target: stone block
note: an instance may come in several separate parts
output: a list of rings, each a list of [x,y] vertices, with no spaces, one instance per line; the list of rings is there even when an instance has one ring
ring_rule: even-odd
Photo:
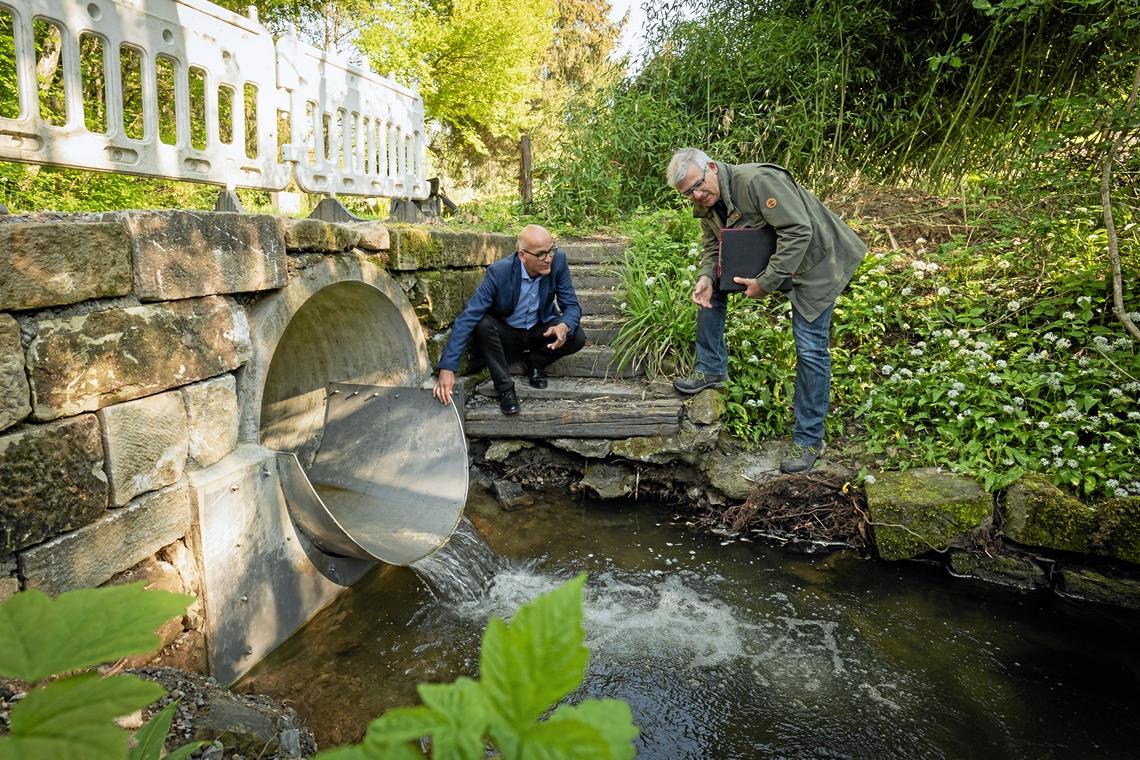
[[[24,356],[18,323],[10,315],[0,313],[0,430],[7,428],[28,416],[31,411],[29,400],[29,388],[26,377]]]
[[[1140,495],[1112,498],[1100,506],[1100,521],[1096,538],[1095,553],[1135,564],[1140,564]]]
[[[110,309],[69,317],[40,319],[35,323],[37,334],[27,349],[27,363],[32,393],[33,416],[43,421],[97,409],[119,402],[149,395],[228,372],[244,363],[251,354],[249,328],[244,311],[226,297],[208,297],[159,304]]]
[[[189,435],[186,409],[180,390],[110,406],[98,411],[103,427],[103,437],[106,456],[106,469],[111,487],[112,503],[117,506],[126,504],[137,495],[173,484],[181,479],[186,465]]]
[[[437,269],[457,267],[484,267],[499,259],[511,254],[516,250],[517,240],[515,236],[492,233],[435,230],[431,231],[410,227],[390,229],[392,258],[391,269],[396,270]]]
[[[1092,538],[1097,529],[1098,511],[1066,494],[1042,476],[1028,474],[1007,489],[1002,532],[1006,537],[1023,545],[1084,553],[1090,550]]]
[[[367,221],[353,224],[351,228],[360,233],[360,239],[357,246],[363,250],[376,252],[389,250],[391,242],[390,234],[387,226],[379,222]]]
[[[105,585],[124,585],[142,581],[148,590],[157,590],[178,593],[188,593],[177,570],[172,564],[151,556],[130,568],[113,576]],[[184,616],[180,615],[165,622],[155,631],[161,642],[157,648],[162,649],[173,643],[184,630]],[[152,659],[153,652],[127,658],[126,667],[141,667]]]
[[[127,232],[120,222],[57,221],[46,223],[19,222],[0,225],[0,302],[5,309],[20,310],[70,304],[90,299],[128,295],[132,288],[131,259]]]
[[[419,274],[408,296],[422,324],[431,329],[440,329],[450,326],[463,310],[467,301],[475,292],[483,277],[483,269],[471,269],[469,270],[452,270],[425,272]]]
[[[189,435],[189,459],[194,466],[205,467],[218,461],[236,447],[238,435],[240,411],[238,405],[234,375],[227,374],[220,377],[185,387],[182,391],[188,417]]]
[[[637,474],[630,468],[618,465],[596,464],[588,467],[585,475],[580,482],[580,485],[587,487],[596,493],[598,497],[604,499],[621,498],[633,492],[637,482]]]
[[[552,445],[558,448],[578,455],[588,459],[603,459],[611,453],[611,441],[604,439],[557,438],[550,441]]]
[[[700,425],[710,425],[718,421],[725,412],[725,402],[721,393],[714,389],[706,389],[695,396],[686,403],[687,409],[686,416],[692,423]]]
[[[0,579],[0,603],[13,596],[20,591],[19,582],[17,578],[13,577],[4,577]]]
[[[958,577],[969,577],[995,584],[1027,591],[1047,588],[1051,585],[1048,575],[1042,567],[1029,558],[1004,555],[990,556],[972,552],[954,552],[950,559],[950,573]]]
[[[879,556],[888,560],[908,559],[932,550],[942,550],[949,546],[963,545],[967,535],[976,530],[987,529],[992,521],[992,499],[974,479],[931,468],[896,472],[884,472],[866,486],[867,501]]]
[[[144,495],[122,509],[112,511],[96,522],[18,554],[21,574],[28,588],[37,588],[53,594],[80,588],[97,586],[153,555],[161,549],[186,535],[191,525],[191,507],[188,487],[184,482],[164,490]]]
[[[208,295],[256,291],[279,288],[286,284],[286,260],[284,244],[275,216],[228,213],[164,211],[124,214],[124,222],[131,236],[135,291],[142,301],[176,300]]]
[[[278,217],[277,223],[287,249],[299,251],[311,251],[327,253],[337,253],[350,250],[361,242],[362,232],[345,225],[326,222],[316,219],[291,219]]]
[[[752,450],[737,450],[734,445],[727,450],[716,448],[698,457],[697,463],[700,470],[714,488],[730,499],[743,500],[751,494],[757,483],[766,481],[778,475],[782,454],[777,446],[762,446]]]
[[[0,555],[39,543],[59,534],[88,524],[103,514],[108,504],[108,486],[103,469],[103,452],[98,421],[94,415],[84,415],[42,426],[30,426],[0,437],[0,543]]]
[[[521,450],[534,447],[533,442],[522,440],[499,440],[491,443],[484,455],[484,459],[493,462],[504,462],[512,458],[514,454]]]
[[[1140,610],[1140,582],[1137,578],[1108,575],[1087,568],[1075,567],[1065,567],[1057,573],[1058,580],[1057,591],[1061,596],[1087,601]]]

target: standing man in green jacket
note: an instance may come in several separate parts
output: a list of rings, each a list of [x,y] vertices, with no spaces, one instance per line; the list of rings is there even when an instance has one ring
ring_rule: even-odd
[[[830,322],[836,298],[851,279],[867,248],[848,225],[797,182],[786,169],[774,164],[728,164],[711,160],[702,150],[687,148],[676,151],[666,172],[669,184],[694,204],[694,215],[701,219],[702,254],[697,281],[690,298],[698,305],[695,375],[675,380],[674,387],[683,394],[694,394],[708,387],[720,387],[727,380],[728,358],[724,335],[727,294],[716,287],[716,270],[722,229],[772,227],[776,235],[776,248],[766,268],[751,278],[733,278],[750,298],[759,298],[778,291],[786,294],[792,303],[792,328],[797,354],[793,446],[780,467],[786,473],[811,470],[824,448],[824,422],[829,406],[831,378],[829,343]]]

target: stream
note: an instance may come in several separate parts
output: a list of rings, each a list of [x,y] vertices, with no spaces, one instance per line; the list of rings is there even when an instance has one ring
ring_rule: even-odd
[[[1137,758],[1140,723],[1140,616],[952,579],[940,569],[916,563],[885,564],[844,552],[823,556],[792,555],[761,544],[695,533],[673,522],[670,510],[647,504],[581,501],[558,493],[525,510],[503,513],[488,495],[474,488],[466,511],[499,558],[481,558],[491,581],[484,593],[433,591],[409,568],[384,566],[368,575],[250,672],[237,687],[283,699],[305,716],[323,748],[359,740],[369,721],[390,707],[416,704],[415,683],[478,676],[479,639],[489,615],[508,618],[519,605],[581,571],[589,572],[585,601],[587,645],[592,651],[585,684],[574,696],[628,700],[640,731],[638,758]]]

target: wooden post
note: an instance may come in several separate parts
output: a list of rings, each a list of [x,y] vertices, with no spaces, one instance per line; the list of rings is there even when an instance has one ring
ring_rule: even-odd
[[[524,206],[529,206],[533,198],[533,190],[531,172],[531,141],[530,136],[523,134],[520,140],[520,151],[521,155],[520,166],[519,186],[520,194]]]

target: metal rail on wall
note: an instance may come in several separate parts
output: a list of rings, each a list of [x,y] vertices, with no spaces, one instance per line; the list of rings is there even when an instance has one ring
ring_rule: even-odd
[[[423,100],[416,92],[287,35],[277,39],[251,15],[248,19],[204,0],[0,0],[0,159],[275,191],[286,189],[292,179],[305,192],[427,199]]]

